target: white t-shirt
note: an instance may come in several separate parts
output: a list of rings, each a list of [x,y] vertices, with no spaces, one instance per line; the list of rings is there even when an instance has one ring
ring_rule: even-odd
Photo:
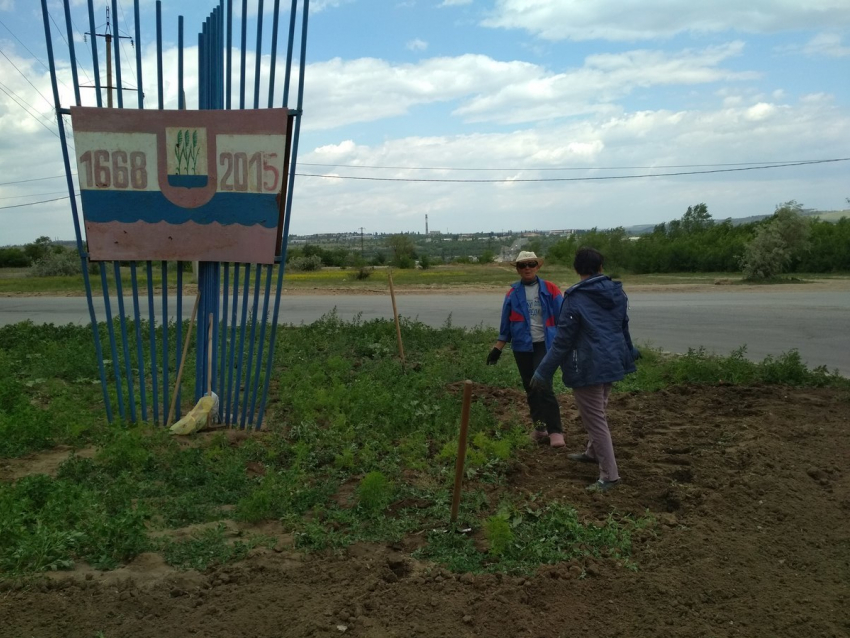
[[[529,311],[531,336],[534,343],[545,341],[545,335],[542,314],[542,308],[539,296],[539,285],[536,280],[535,283],[530,285],[525,285],[525,292]]]

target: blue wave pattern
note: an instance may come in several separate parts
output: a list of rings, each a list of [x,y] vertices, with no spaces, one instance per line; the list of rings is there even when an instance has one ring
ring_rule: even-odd
[[[98,223],[118,222],[125,223],[145,222],[150,223],[165,222],[176,225],[192,222],[205,225],[215,222],[224,225],[261,226],[265,228],[274,228],[278,227],[279,211],[276,194],[258,193],[235,193],[219,192],[206,204],[194,209],[183,208],[171,203],[160,191],[111,191],[81,190],[81,197],[84,216],[87,222]]]

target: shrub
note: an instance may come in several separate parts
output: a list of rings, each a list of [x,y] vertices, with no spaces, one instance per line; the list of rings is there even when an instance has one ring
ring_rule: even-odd
[[[487,519],[484,524],[484,533],[489,545],[489,550],[491,554],[498,556],[503,555],[514,540],[514,536],[508,520],[502,516],[496,515]]]
[[[290,270],[304,272],[310,272],[320,270],[322,266],[322,258],[316,255],[310,255],[305,257],[293,258],[289,263]]]
[[[383,473],[378,471],[374,471],[367,474],[360,482],[357,492],[359,504],[362,508],[372,512],[377,512],[384,509],[389,503],[392,497],[392,485]]]
[[[78,254],[73,251],[62,251],[64,252],[48,253],[35,262],[30,272],[30,276],[38,277],[59,276],[72,276],[80,274],[80,259]]]

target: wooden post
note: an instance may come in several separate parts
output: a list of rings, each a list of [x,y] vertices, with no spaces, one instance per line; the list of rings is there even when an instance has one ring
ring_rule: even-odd
[[[472,384],[471,380],[465,380],[464,386],[460,433],[459,434],[454,486],[450,521],[453,526],[456,523],[459,509],[463,472],[467,447],[468,428],[471,398]]]
[[[399,317],[397,312],[392,276],[392,270],[388,269],[388,279],[394,318],[397,335],[398,347],[401,360],[403,367],[405,364],[405,357],[401,335]]]
[[[196,297],[187,333],[184,341],[180,364],[178,371],[177,377],[172,395],[172,399],[168,416],[166,422],[166,427],[170,426],[174,415],[178,393],[178,389],[180,385],[191,337],[192,328],[196,317],[200,299],[200,290]],[[167,325],[162,328],[167,331]]]

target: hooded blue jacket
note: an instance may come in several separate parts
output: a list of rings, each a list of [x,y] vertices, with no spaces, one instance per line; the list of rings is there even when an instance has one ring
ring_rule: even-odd
[[[535,377],[550,383],[558,365],[562,369],[564,385],[574,388],[619,381],[627,374],[636,371],[635,359],[638,354],[632,343],[628,326],[628,301],[620,282],[615,282],[605,275],[596,275],[578,283],[566,290],[557,326],[557,333],[546,355],[535,372]]]

